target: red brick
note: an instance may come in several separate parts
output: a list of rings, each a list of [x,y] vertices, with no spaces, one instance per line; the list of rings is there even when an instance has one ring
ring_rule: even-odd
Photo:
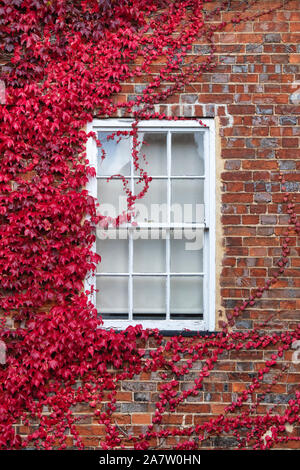
[[[257,225],[259,222],[259,216],[255,215],[245,215],[243,216],[242,217],[242,223],[246,225],[252,224]]]
[[[229,105],[228,107],[228,111],[229,113],[234,115],[235,114],[245,115],[250,114],[252,115],[255,114],[255,106],[253,105]]]
[[[228,193],[233,192],[239,192],[244,191],[244,187],[245,187],[244,183],[239,183],[235,182],[233,183],[228,182],[227,184],[226,182],[226,190]]]
[[[292,32],[300,32],[300,21],[296,22],[290,22],[289,24],[291,33]]]
[[[299,139],[297,138],[283,138],[282,141],[282,146],[285,147],[294,148],[298,148],[299,144]]]
[[[251,180],[252,176],[252,172],[240,171],[230,172],[228,171],[221,174],[221,177],[223,181],[247,181]]]
[[[222,201],[227,203],[234,202],[245,203],[249,203],[253,202],[253,194],[247,194],[245,193],[241,194],[237,194],[233,193],[235,194],[223,194],[222,197]]]
[[[290,57],[290,63],[293,64],[299,64],[300,62],[300,54],[291,54]]]
[[[240,216],[230,215],[223,215],[221,219],[222,224],[227,225],[236,225],[240,224],[241,219]]]
[[[141,414],[131,414],[132,424],[151,424],[152,421],[151,414],[139,413]]]
[[[285,104],[289,103],[289,96],[284,94],[273,94],[261,93],[259,94],[253,95],[253,103],[260,104]]]
[[[245,160],[242,164],[243,169],[257,170],[258,169],[268,169],[273,170],[277,169],[277,163],[273,161],[268,161]]]

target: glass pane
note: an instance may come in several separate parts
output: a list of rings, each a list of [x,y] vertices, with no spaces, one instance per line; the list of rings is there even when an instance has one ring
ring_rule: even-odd
[[[204,181],[196,179],[181,179],[177,180],[172,180],[172,203],[191,204],[197,204],[204,203]]]
[[[142,276],[133,278],[133,318],[136,319],[158,318],[163,319],[165,318],[166,292],[166,279],[163,277],[154,277]]]
[[[157,273],[166,271],[166,245],[165,236],[163,237],[162,230],[142,230],[134,232],[133,255],[133,271],[141,273],[148,272]]]
[[[118,174],[122,174],[124,176],[130,175],[131,145],[129,136],[116,136],[112,139],[107,140],[108,136],[112,135],[112,131],[108,132],[98,132],[98,140],[100,140],[102,147],[98,147],[97,171],[97,175],[102,176],[110,176]],[[102,148],[105,150],[105,158],[102,160]]]
[[[139,149],[140,161],[140,165],[149,175],[154,176],[163,176],[167,175],[167,165],[166,142],[167,133],[152,133],[146,132],[144,133],[139,133],[139,140],[143,142]],[[145,160],[143,160],[143,155],[145,155]],[[139,176],[139,172],[135,173]]]
[[[98,276],[96,279],[96,286],[99,291],[96,295],[96,303],[97,309],[101,315],[109,314],[116,318],[128,318],[128,277],[106,277]]]
[[[97,238],[96,241],[96,248],[97,252],[101,257],[101,262],[97,266],[97,272],[117,273],[124,273],[128,272],[128,240],[112,239],[105,239],[105,240]],[[115,232],[116,238],[118,232]]]
[[[141,199],[137,199],[135,204],[136,214],[136,221],[143,223],[153,223],[166,222],[167,218],[167,182],[163,180],[153,180],[149,183],[149,187],[146,193]],[[135,182],[135,193],[136,195],[142,191],[144,186],[144,182]]]
[[[203,273],[203,246],[204,234],[203,229],[186,229],[181,229],[171,230],[170,237],[171,259],[171,272],[176,273],[189,273]]]
[[[204,180],[199,180],[187,179],[183,180],[179,179],[180,180],[173,180],[171,184],[171,193],[172,209],[171,220],[178,223],[179,222],[179,218],[186,223],[190,223],[194,222],[199,223],[203,223],[204,219]],[[177,219],[175,221],[175,214]]]
[[[171,277],[170,282],[170,302],[171,318],[176,319],[180,318],[185,319],[190,318],[199,319],[203,318],[203,278],[199,276],[188,276],[184,277],[182,276]]]
[[[97,190],[99,205],[99,212],[103,215],[111,217],[117,217],[121,213],[127,208],[127,197],[123,185],[123,181],[119,179],[114,179],[107,181],[97,179]]]
[[[204,161],[203,138],[203,132],[196,132],[192,133],[172,133],[172,175],[179,176],[200,176],[204,175]]]

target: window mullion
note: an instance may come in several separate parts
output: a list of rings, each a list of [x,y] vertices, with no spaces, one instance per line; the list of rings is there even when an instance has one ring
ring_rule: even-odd
[[[129,249],[128,253],[129,257],[128,262],[128,270],[129,274],[128,283],[128,310],[129,321],[133,321],[133,263],[134,249],[133,242],[133,238],[131,229],[129,227],[128,232],[128,237]],[[134,194],[134,168],[132,155],[131,154],[130,163],[130,178],[131,190],[133,196]],[[132,149],[133,145],[133,138],[130,136],[131,142],[130,148]]]
[[[210,214],[210,199],[211,201],[210,192],[210,182],[207,176],[210,173],[206,170],[209,168],[210,161],[209,143],[210,145],[209,138],[209,132],[204,132],[204,219],[205,227],[209,229],[210,222],[209,224]]]
[[[204,256],[203,261],[203,269],[204,273],[203,280],[203,289],[206,293],[210,287],[209,279],[210,273],[210,262],[211,262],[209,254],[210,254],[210,237],[209,230],[210,226],[211,208],[211,201],[214,194],[210,194],[211,185],[210,162],[211,155],[210,154],[210,132],[204,132],[204,177],[205,175],[204,184],[204,221],[205,227],[203,239],[203,252]],[[208,296],[203,295],[203,319],[208,329],[208,314],[210,306]]]
[[[133,239],[131,229],[128,230],[129,244],[129,252],[128,269],[129,273],[128,280],[128,313],[130,322],[133,318],[133,274],[132,276],[133,270]]]

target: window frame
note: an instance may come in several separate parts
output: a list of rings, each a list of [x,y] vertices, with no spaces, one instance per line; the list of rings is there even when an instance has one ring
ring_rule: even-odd
[[[192,132],[201,130],[204,134],[204,169],[205,173],[204,183],[205,227],[204,232],[205,244],[203,273],[203,319],[195,320],[174,320],[170,319],[160,320],[123,320],[119,319],[103,320],[102,328],[122,330],[127,327],[142,324],[144,328],[157,328],[170,331],[214,331],[215,325],[216,285],[215,279],[216,273],[216,174],[215,125],[214,119],[206,119],[199,121],[195,119],[179,120],[154,120],[140,121],[138,127],[139,131],[154,131],[159,132],[175,131]],[[86,133],[104,131],[130,130],[134,119],[118,118],[114,119],[95,119],[87,125]],[[89,137],[87,143],[87,157],[89,164],[97,170],[98,149],[94,138]],[[90,177],[86,188],[91,196],[97,199],[97,177]],[[85,289],[90,291],[92,286],[96,289],[96,274],[88,274],[85,283]],[[89,296],[92,302],[96,307],[96,296],[95,292]],[[93,248],[96,253],[96,241]],[[187,177],[193,180],[193,176]],[[204,294],[209,292],[209,296]]]

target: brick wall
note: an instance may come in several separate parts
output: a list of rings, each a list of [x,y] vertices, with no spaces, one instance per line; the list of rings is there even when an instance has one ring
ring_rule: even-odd
[[[286,175],[287,189],[293,193],[297,212],[300,213],[300,152],[299,148],[300,126],[300,0],[294,0],[278,11],[236,26],[229,25],[224,32],[215,34],[219,64],[215,70],[200,77],[198,82],[187,85],[183,93],[158,106],[156,111],[165,112],[168,116],[213,117],[218,123],[219,154],[217,163],[220,170],[220,180],[216,182],[220,192],[220,212],[221,236],[219,240],[218,279],[220,302],[216,325],[243,299],[249,298],[253,290],[264,285],[266,279],[271,278],[281,253],[280,239],[290,218],[284,210],[278,177],[277,164]],[[223,412],[225,407],[237,398],[237,394],[244,390],[272,353],[272,345],[262,350],[245,350],[225,352],[207,380],[198,396],[190,397],[178,407],[176,413],[165,414],[163,424],[170,429],[199,424]],[[274,313],[273,318],[266,327],[267,332],[292,330],[300,320],[299,238],[291,237],[291,255],[286,271],[274,287],[264,294],[256,305],[246,310],[237,320],[235,328],[249,331]],[[126,441],[126,433],[143,433],[151,422],[160,391],[161,378],[158,371],[121,382],[117,397],[117,409],[112,418]],[[282,375],[257,407],[257,413],[265,413],[274,406],[277,413],[282,413],[287,402],[298,387],[300,376],[299,365],[291,362],[292,352],[288,351],[282,356],[282,364],[289,364],[288,373]],[[104,427],[99,424],[88,406],[80,406],[75,411],[81,418],[78,428],[87,448],[98,448],[105,435]],[[124,102],[142,90],[149,77],[141,77],[123,85],[123,91],[114,99]],[[209,448],[230,448],[236,445],[235,437],[221,435],[208,440],[203,446]],[[196,363],[192,371],[179,381],[178,390],[184,390],[191,386],[201,370],[202,363]],[[169,448],[180,438],[169,438],[164,441],[151,440],[151,447]],[[194,45],[193,54],[200,56],[209,53],[208,45],[202,42]],[[231,4],[231,10],[223,14],[224,20],[229,20],[240,7],[240,1]],[[268,8],[282,2],[260,0],[259,9]],[[299,441],[291,441],[278,447],[299,448]],[[266,384],[259,393],[271,383],[273,376],[279,373],[278,369],[266,377]],[[300,436],[300,430],[295,426],[288,430],[292,436]],[[21,426],[18,431],[25,434],[29,430]],[[161,65],[154,64],[153,74]],[[155,346],[149,341],[148,350]],[[71,437],[67,443],[72,446]]]

